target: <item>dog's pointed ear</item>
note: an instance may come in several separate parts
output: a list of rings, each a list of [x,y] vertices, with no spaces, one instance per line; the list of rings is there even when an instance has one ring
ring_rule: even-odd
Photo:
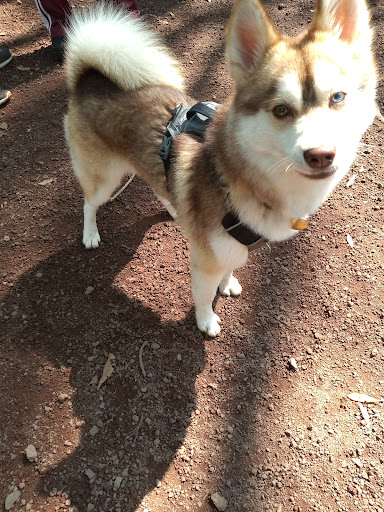
[[[368,9],[364,0],[317,0],[317,6],[315,15],[312,24],[315,30],[321,30],[335,33],[341,40],[349,44],[359,41],[363,42],[365,40],[369,45],[371,41],[370,18]]]
[[[238,80],[256,69],[264,56],[268,48],[274,44],[277,40],[278,36],[263,6],[256,0],[237,0],[234,4],[227,29],[227,54],[229,61],[230,73],[235,80]]]

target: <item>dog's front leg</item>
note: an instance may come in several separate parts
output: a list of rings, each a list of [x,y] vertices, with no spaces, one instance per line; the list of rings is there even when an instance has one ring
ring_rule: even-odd
[[[213,337],[218,335],[220,331],[220,318],[213,311],[212,304],[216,294],[219,285],[223,278],[223,271],[217,269],[213,263],[207,265],[207,261],[203,261],[204,258],[199,257],[192,247],[191,252],[191,276],[192,292],[195,304],[196,319],[198,328],[202,331]]]
[[[192,292],[195,304],[195,309],[197,325],[200,330],[206,333],[210,336],[214,337],[218,335],[220,331],[220,318],[213,312],[212,305],[221,277],[220,275],[211,275],[204,272],[197,268],[192,267],[191,272],[192,288]]]
[[[239,296],[242,291],[242,287],[239,282],[238,279],[233,276],[231,271],[230,273],[225,274],[219,285],[219,289],[220,293],[224,296]]]

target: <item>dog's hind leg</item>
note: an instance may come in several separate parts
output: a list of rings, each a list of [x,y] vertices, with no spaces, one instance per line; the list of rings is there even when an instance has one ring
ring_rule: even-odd
[[[109,200],[113,192],[119,185],[124,175],[132,172],[125,162],[103,158],[97,162],[93,159],[92,167],[83,171],[79,166],[78,160],[74,167],[84,194],[85,199],[84,204],[84,211],[83,244],[87,249],[99,247],[100,242],[100,237],[96,220],[96,216],[98,208]],[[87,164],[89,167],[90,163],[88,160]]]
[[[99,185],[97,192],[93,195],[85,198],[83,210],[84,211],[83,244],[87,249],[99,247],[100,241],[101,241],[97,225],[96,218],[98,207],[107,202],[116,187],[107,182]]]
[[[156,196],[166,209],[173,219],[176,219],[176,210],[172,204],[169,199],[167,199],[157,193],[155,193]]]

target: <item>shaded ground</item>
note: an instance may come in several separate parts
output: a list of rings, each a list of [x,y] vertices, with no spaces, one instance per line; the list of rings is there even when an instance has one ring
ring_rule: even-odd
[[[227,512],[296,511],[384,511],[384,405],[368,405],[369,426],[357,404],[346,398],[350,392],[364,392],[379,399],[384,397],[383,215],[382,124],[378,120],[369,131],[351,173],[310,224],[309,229],[292,241],[272,247],[272,253],[253,252],[246,267],[238,272],[244,291],[240,299],[218,299],[216,307],[224,323],[220,337],[209,341],[195,328],[189,279],[188,245],[177,225],[173,223],[147,187],[138,179],[114,202],[102,208],[99,225],[103,241],[99,251],[85,251],[81,244],[82,197],[71,171],[61,125],[67,102],[63,69],[53,62],[47,37],[32,0],[2,1],[0,9],[0,43],[9,45],[16,59],[1,71],[0,85],[13,89],[12,101],[0,110],[0,290],[1,294],[0,369],[0,501],[17,488],[22,493],[13,511],[105,511],[207,512],[215,509],[209,497],[217,492],[228,501]],[[141,2],[141,12],[173,49],[182,62],[192,95],[221,102],[231,88],[224,61],[223,28],[232,3],[228,0],[150,1]],[[296,34],[311,18],[312,1],[276,2],[265,2],[280,28]],[[378,2],[371,2],[378,37],[375,48],[382,73],[384,7]],[[109,354],[115,355],[115,371],[98,391],[97,384]],[[37,460],[28,463],[23,450],[32,443],[37,449]],[[379,107],[383,108],[383,86],[379,83]],[[288,365],[292,356],[298,364],[296,373]],[[353,248],[347,243],[347,234],[354,240]],[[346,185],[354,174],[354,185]]]

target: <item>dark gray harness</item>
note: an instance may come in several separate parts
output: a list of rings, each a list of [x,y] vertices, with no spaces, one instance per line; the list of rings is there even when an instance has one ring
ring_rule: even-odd
[[[189,108],[184,108],[180,102],[172,112],[173,116],[167,126],[159,152],[164,164],[166,177],[168,178],[170,170],[173,138],[182,133],[192,134],[204,140],[204,137],[206,128],[220,107],[220,105],[214,102],[200,102]],[[256,233],[240,221],[235,212],[231,211],[225,215],[222,221],[222,225],[227,232],[234,238],[249,249],[254,249],[258,247],[263,247],[269,242],[261,235]]]
[[[169,173],[173,138],[182,133],[192,134],[203,139],[206,128],[214,116],[221,105],[214,102],[200,102],[189,108],[184,108],[180,102],[172,112],[173,116],[166,129],[160,149],[160,156],[164,163],[165,171],[167,178]]]

